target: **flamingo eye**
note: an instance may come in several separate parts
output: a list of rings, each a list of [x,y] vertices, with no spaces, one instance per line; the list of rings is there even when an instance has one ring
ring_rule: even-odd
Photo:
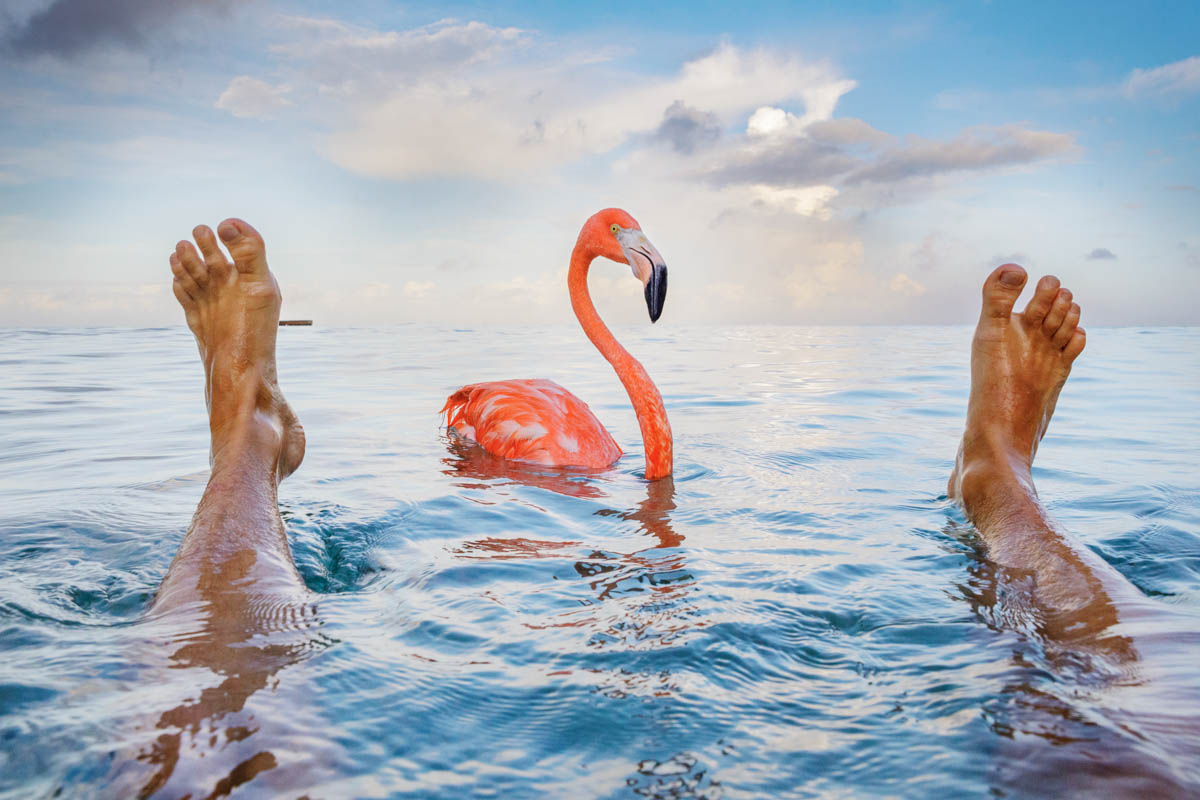
[[[618,233],[619,229],[618,225],[614,223],[610,227],[611,231],[614,235]]]

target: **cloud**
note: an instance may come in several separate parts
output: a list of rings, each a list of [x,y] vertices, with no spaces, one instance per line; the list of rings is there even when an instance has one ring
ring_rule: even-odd
[[[1106,248],[1100,247],[1096,247],[1084,257],[1088,260],[1116,260],[1117,256],[1113,252]]]
[[[227,11],[232,5],[232,0],[106,0],[100,3],[93,0],[55,0],[48,7],[34,14],[10,37],[9,44],[18,53],[26,55],[52,55],[68,59],[105,45],[116,45],[131,49],[143,48],[151,39],[153,31],[189,12],[202,11]]]
[[[245,211],[257,224],[303,190],[322,190],[292,166],[316,135],[320,155],[356,174],[402,181],[458,175],[471,183],[441,180],[379,187],[399,203],[332,202],[355,249],[351,256],[301,225],[279,225],[267,236],[289,270],[285,288],[289,315],[351,325],[367,321],[554,322],[571,320],[563,269],[580,224],[596,208],[624,204],[641,220],[673,269],[667,322],[842,322],[956,318],[948,298],[968,280],[945,268],[933,275],[912,252],[933,223],[957,231],[964,214],[952,192],[943,206],[916,205],[906,225],[854,212],[876,208],[886,188],[907,201],[916,179],[1037,164],[1075,147],[1072,137],[1021,127],[975,129],[938,140],[898,137],[858,119],[836,116],[841,98],[856,86],[835,67],[785,51],[722,44],[671,69],[647,72],[603,50],[511,28],[448,20],[408,30],[373,30],[330,20],[273,17],[267,63],[245,47],[229,47],[235,60],[203,65],[196,78],[200,125],[136,125],[136,137],[117,127],[87,148],[52,137],[35,145],[0,148],[0,169],[23,179],[56,174],[67,164],[84,176],[118,176],[131,189],[186,169],[204,173],[189,192],[171,196],[152,211],[186,219],[226,201],[228,184],[212,176],[212,163],[228,164],[233,155],[278,157],[280,164],[255,181]],[[640,285],[625,268],[606,263],[593,269],[591,288],[605,319],[615,324],[646,324]],[[47,265],[63,273],[132,269],[123,245],[104,259],[71,257]],[[51,237],[26,235],[29,245],[2,244],[7,263],[52,263]],[[132,291],[97,292],[93,300],[121,315],[155,316]],[[299,123],[284,129],[239,125],[212,106],[250,118],[285,112]],[[929,254],[943,262],[974,263],[979,253],[969,250]],[[913,239],[905,248],[881,246],[877,227]],[[413,223],[399,228],[386,221],[414,197]],[[95,57],[82,64],[40,60],[36,69],[91,70]],[[170,292],[158,296],[165,319],[179,321]],[[325,281],[330,257],[353,267]],[[102,57],[144,62],[140,53],[105,52]],[[1008,245],[1001,239],[978,246],[992,252]],[[42,302],[75,302],[58,294]]]
[[[234,117],[268,119],[277,111],[292,104],[285,96],[289,90],[287,86],[275,86],[249,76],[239,76],[232,79],[229,85],[220,96],[215,104],[216,108],[229,111]]]
[[[711,144],[724,126],[743,120],[746,113],[765,102],[800,100],[813,118],[830,115],[837,99],[855,84],[837,76],[831,67],[764,50],[742,50],[727,44],[684,64],[674,76],[632,74],[602,58],[526,52],[541,45],[510,29],[446,22],[418,34],[363,32],[351,34],[357,58],[339,57],[329,64],[321,54],[327,46],[342,53],[349,44],[316,44],[307,50],[290,46],[285,51],[299,69],[308,70],[320,88],[315,99],[323,117],[339,122],[325,141],[324,153],[337,164],[360,174],[398,179],[456,176],[501,180],[521,178],[592,155],[605,154],[630,141],[661,141],[682,156]],[[476,38],[482,44],[453,49],[434,41]],[[382,59],[376,51],[390,48],[403,41],[404,58]],[[366,47],[362,41],[379,39],[379,47]],[[336,33],[337,42],[350,34]]]
[[[889,283],[889,287],[892,291],[905,296],[916,297],[923,295],[927,292],[927,288],[922,284],[903,273],[897,273]]]
[[[908,137],[900,144],[890,144],[893,138],[862,121],[845,117],[804,124],[800,118],[777,109],[760,109],[750,118],[745,142],[708,166],[707,178],[717,184],[751,183],[784,186],[883,184],[960,172],[982,171],[1021,166],[1073,154],[1077,149],[1073,135],[1033,130],[1013,125],[970,128],[949,141]]]
[[[654,135],[655,139],[666,143],[678,153],[689,155],[697,149],[714,143],[721,136],[721,127],[715,114],[690,107],[677,100],[665,110],[662,121]]]
[[[1071,155],[1077,150],[1073,135],[1031,130],[1012,125],[997,127],[980,126],[965,131],[950,141],[931,140],[910,136],[904,145],[884,152],[875,163],[867,165],[847,177],[847,183],[880,182],[893,182],[913,177],[924,177],[953,172],[976,171],[1029,164],[1037,161]]]
[[[431,281],[417,281],[411,280],[405,282],[402,288],[403,293],[406,297],[418,299],[423,299],[429,296],[437,288],[435,283]]]
[[[347,96],[386,93],[394,87],[398,78],[410,81],[425,77],[452,78],[455,71],[475,65],[493,61],[523,46],[527,39],[525,31],[511,27],[495,27],[476,21],[463,23],[448,19],[404,31],[381,31],[348,25],[334,20],[292,17],[284,19],[286,24],[301,34],[301,40],[272,46],[273,53],[305,65],[304,72],[326,93]]]
[[[1075,152],[1073,136],[1017,126],[971,129],[944,139],[899,138],[860,119],[835,117],[840,99],[857,85],[828,63],[807,61],[790,52],[723,43],[665,73],[635,72],[608,54],[543,39],[532,32],[448,20],[413,30],[377,31],[326,20],[291,19],[291,42],[275,46],[268,84],[287,84],[296,115],[309,115],[327,131],[319,150],[329,160],[356,174],[402,181],[452,177],[492,182],[485,192],[514,199],[435,247],[420,237],[386,281],[392,287],[368,298],[372,314],[411,319],[564,321],[570,319],[561,272],[578,227],[595,208],[628,203],[673,266],[669,314],[675,320],[797,322],[908,319],[918,303],[935,319],[945,320],[945,296],[956,284],[920,273],[921,265],[885,258],[871,242],[870,220],[841,210],[874,207],[884,194],[871,187],[905,185],[893,195],[910,199],[909,182],[932,177],[1024,167]],[[610,265],[593,269],[592,290],[605,318],[616,324],[645,323],[638,284]],[[323,289],[312,298],[335,318],[354,315],[354,302],[369,303],[361,293],[345,293],[345,307],[335,304]],[[452,277],[437,268],[443,262],[458,265]]]
[[[38,145],[14,146],[0,145],[0,183],[18,185],[49,179],[78,179],[123,180],[135,177],[171,175],[183,181],[211,176],[213,163],[225,163],[240,154],[236,139],[208,137],[186,131],[188,138],[140,132],[123,138],[69,139],[52,139]]]
[[[839,194],[834,187],[822,185],[797,188],[780,188],[762,184],[756,184],[749,187],[753,202],[771,208],[784,210],[794,214],[828,220],[832,217],[831,201]]]
[[[171,295],[169,282],[149,284],[84,282],[60,283],[38,282],[0,286],[0,306],[6,306],[5,325],[28,327],[67,325],[83,326],[112,324],[113,320],[133,320],[150,324],[177,323],[183,321]]]
[[[835,144],[813,137],[797,137],[774,141],[764,146],[749,145],[727,153],[711,161],[704,174],[714,185],[743,184],[747,183],[782,186],[807,186],[828,184],[853,170],[861,162]]]
[[[1177,95],[1191,92],[1200,91],[1200,55],[1147,70],[1135,69],[1126,81],[1123,88],[1127,96],[1134,97]]]

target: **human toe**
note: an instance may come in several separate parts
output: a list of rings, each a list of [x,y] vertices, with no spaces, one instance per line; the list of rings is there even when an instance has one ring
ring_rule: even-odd
[[[1042,325],[1043,331],[1049,336],[1053,336],[1062,324],[1072,304],[1073,297],[1071,291],[1065,288],[1059,288]]]
[[[206,265],[191,242],[182,239],[176,246],[176,255],[184,270],[190,277],[197,287],[203,288],[207,285],[209,277]]]
[[[1074,334],[1078,328],[1081,314],[1081,307],[1076,303],[1072,303],[1065,316],[1063,321],[1053,335],[1052,341],[1055,346],[1061,348],[1065,349],[1072,339]]]
[[[1008,318],[1011,314],[1012,309],[1024,286],[1027,278],[1027,272],[1018,265],[1010,263],[996,268],[984,282],[983,291],[982,316],[1000,319]]]
[[[268,272],[265,254],[265,245],[261,236],[252,226],[240,219],[231,218],[222,222],[218,227],[218,234],[228,248],[237,269],[240,273],[259,276],[265,276]]]
[[[178,302],[187,310],[191,310],[196,306],[196,302],[183,286],[180,280],[177,277],[172,283],[172,291]]]
[[[178,284],[183,291],[191,298],[193,302],[200,291],[198,284],[184,266],[177,250],[169,255],[169,261],[171,269],[174,276],[173,283]]]
[[[202,255],[208,272],[212,279],[221,280],[228,276],[232,266],[222,251],[212,230],[206,225],[198,225],[193,230],[193,235]]]
[[[1058,278],[1052,275],[1048,275],[1041,278],[1038,283],[1033,296],[1029,302],[1023,314],[1023,318],[1027,324],[1041,326],[1056,298],[1060,283]]]
[[[1072,363],[1084,350],[1086,343],[1086,337],[1085,330],[1080,327],[1076,327],[1070,339],[1064,348],[1063,352],[1068,364]]]

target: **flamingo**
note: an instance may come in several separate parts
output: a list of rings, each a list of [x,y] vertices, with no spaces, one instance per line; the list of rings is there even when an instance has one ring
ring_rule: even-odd
[[[504,458],[553,466],[575,466],[599,469],[610,466],[622,456],[622,450],[584,402],[551,380],[520,379],[467,384],[449,396],[442,410],[450,432],[481,445],[488,453]],[[652,481],[670,475],[673,469],[673,446],[671,430],[660,393],[643,366],[620,345],[595,310],[586,285],[590,263],[598,256],[629,265],[642,284],[651,323],[660,317],[667,289],[667,270],[664,261],[631,215],[621,209],[609,208],[596,213],[585,222],[572,253],[568,274],[568,287],[572,307],[586,335],[613,368],[627,392],[638,419],[644,447],[646,479]]]

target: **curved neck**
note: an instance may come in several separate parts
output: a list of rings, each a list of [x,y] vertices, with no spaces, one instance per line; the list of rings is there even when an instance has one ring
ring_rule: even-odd
[[[590,263],[595,257],[582,238],[573,251],[568,276],[568,285],[572,307],[586,335],[613,368],[626,390],[638,419],[643,441],[646,465],[645,476],[647,480],[654,480],[671,474],[673,467],[672,434],[660,393],[643,366],[618,342],[598,314],[591,300],[587,282]]]

